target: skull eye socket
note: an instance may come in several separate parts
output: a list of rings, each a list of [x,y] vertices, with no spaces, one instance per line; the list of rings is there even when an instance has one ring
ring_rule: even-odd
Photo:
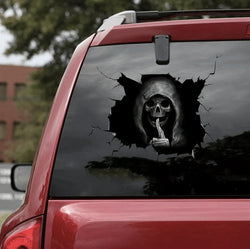
[[[161,103],[161,106],[165,108],[167,108],[170,104],[169,100],[165,99],[167,100],[163,100]]]
[[[153,107],[155,104],[153,100],[151,99],[146,103],[147,107]]]

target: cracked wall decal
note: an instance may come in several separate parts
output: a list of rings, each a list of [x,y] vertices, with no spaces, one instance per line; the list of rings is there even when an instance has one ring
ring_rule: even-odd
[[[169,74],[153,75],[142,75],[141,82],[137,82],[121,74],[121,77],[116,81],[124,88],[125,96],[120,100],[116,100],[114,105],[111,109],[109,117],[109,132],[112,132],[116,138],[120,140],[123,145],[131,146],[133,143],[138,147],[143,147],[152,146],[159,154],[182,153],[191,152],[195,145],[199,145],[203,140],[205,134],[205,130],[201,124],[200,117],[198,111],[200,104],[198,99],[201,92],[205,85],[205,80],[199,78],[195,81],[191,79],[186,80],[182,83]]]

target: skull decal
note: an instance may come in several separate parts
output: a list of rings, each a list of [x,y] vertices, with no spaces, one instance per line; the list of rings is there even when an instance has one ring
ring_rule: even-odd
[[[143,77],[143,85],[141,90],[136,99],[134,109],[134,119],[139,138],[144,144],[152,144],[154,148],[160,152],[163,150],[171,151],[185,146],[186,142],[186,137],[184,129],[184,117],[180,94],[178,88],[179,84],[170,78],[156,75]]]
[[[156,123],[157,119],[159,119],[159,123],[161,127],[165,125],[166,124],[169,117],[170,113],[172,110],[171,102],[170,99],[164,96],[158,94],[153,96],[145,103],[145,110],[147,113],[147,119],[150,125],[151,123],[152,127],[156,128]]]
[[[202,142],[205,132],[200,122],[200,118],[198,113],[199,103],[198,98],[205,84],[205,80],[199,79],[196,81],[191,80],[186,80],[182,83],[177,80],[168,74],[160,75],[143,75],[140,83],[128,78],[124,74],[117,80],[124,89],[125,93],[124,97],[120,100],[115,100],[115,104],[111,109],[109,117],[109,131],[113,133],[124,145],[130,146],[134,144],[138,147],[146,147],[150,145],[160,154],[181,153],[191,152],[194,146]]]

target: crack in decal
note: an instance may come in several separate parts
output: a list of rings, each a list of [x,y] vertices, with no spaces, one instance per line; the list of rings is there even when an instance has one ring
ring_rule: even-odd
[[[182,83],[169,74],[161,75],[143,75],[141,79],[141,83],[135,81],[121,74],[121,77],[117,80],[124,89],[126,95],[120,100],[115,100],[115,104],[111,109],[109,117],[109,131],[114,133],[114,136],[118,139],[125,145],[130,146],[134,144],[138,147],[145,147],[152,145],[159,154],[182,153],[191,153],[194,146],[202,142],[205,134],[205,130],[201,124],[200,117],[198,111],[200,104],[198,100],[200,94],[205,85],[205,80],[198,78],[196,82],[191,79],[186,80]]]

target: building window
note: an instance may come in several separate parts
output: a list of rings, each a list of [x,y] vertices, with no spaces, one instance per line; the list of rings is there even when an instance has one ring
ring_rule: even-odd
[[[0,101],[2,101],[6,100],[7,92],[7,83],[3,82],[0,82]]]
[[[0,140],[4,140],[5,139],[5,135],[6,123],[4,121],[0,121]]]
[[[13,127],[13,139],[16,140],[17,140],[19,136],[19,132],[20,122],[14,122]]]
[[[26,86],[26,84],[24,83],[16,83],[15,86],[15,94],[14,99],[16,100],[20,100],[22,98],[22,94],[23,90]]]

